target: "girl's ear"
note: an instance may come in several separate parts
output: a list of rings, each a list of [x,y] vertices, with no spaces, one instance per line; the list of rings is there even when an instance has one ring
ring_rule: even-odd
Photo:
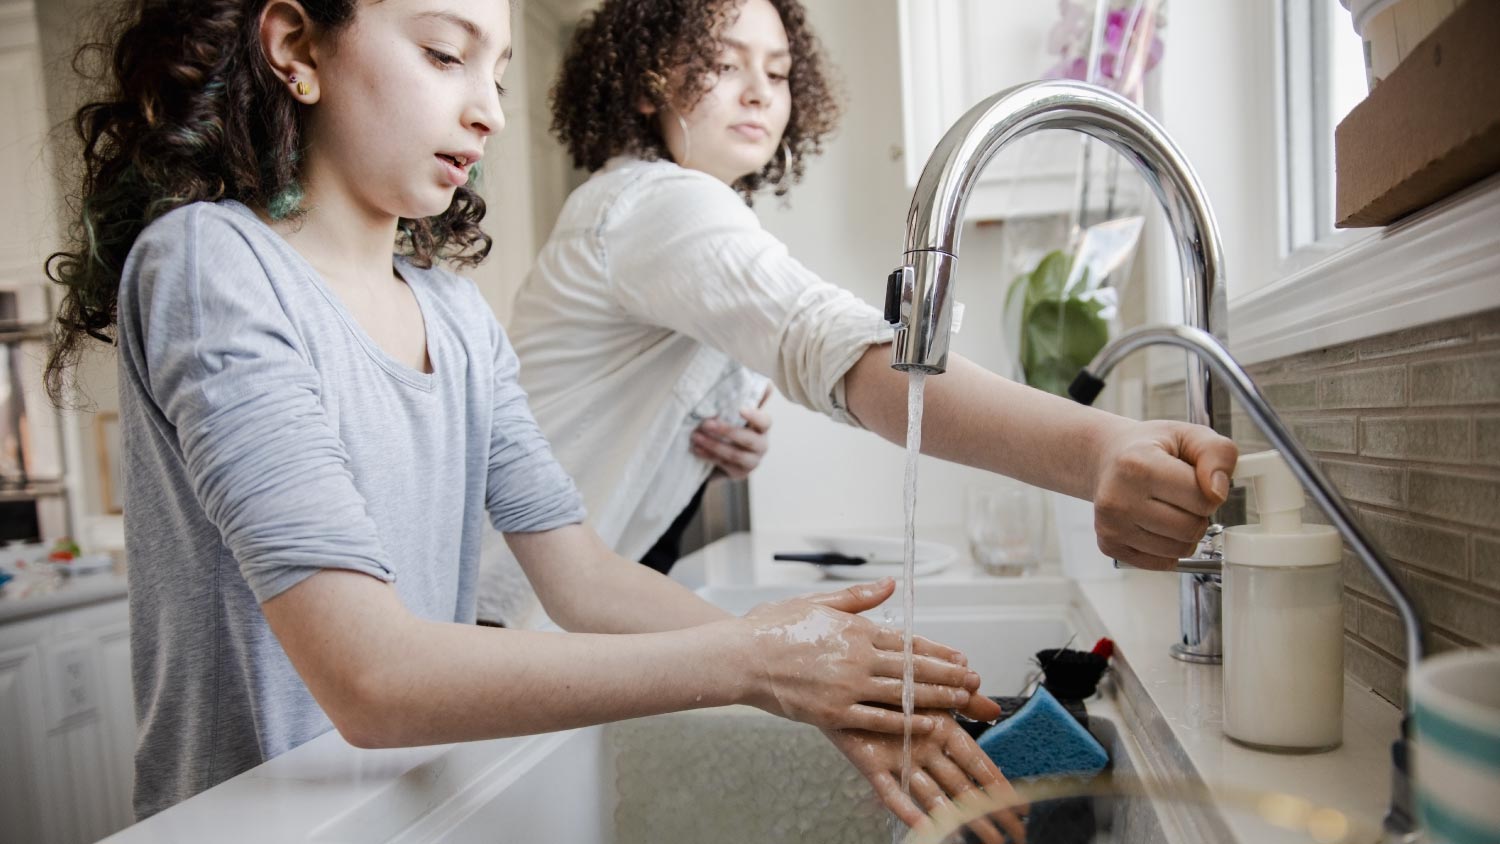
[[[262,11],[259,27],[259,35],[262,51],[273,70],[286,84],[291,95],[306,106],[316,103],[319,98],[316,55],[318,28],[298,0],[270,0]]]

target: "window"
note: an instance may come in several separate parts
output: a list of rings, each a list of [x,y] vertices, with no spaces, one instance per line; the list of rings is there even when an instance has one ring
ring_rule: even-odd
[[[1332,0],[1281,0],[1282,150],[1281,223],[1279,235],[1282,256],[1291,266],[1304,263],[1348,242],[1351,234],[1334,230],[1334,199],[1335,179],[1334,128],[1366,94],[1362,41],[1353,29],[1348,12]]]

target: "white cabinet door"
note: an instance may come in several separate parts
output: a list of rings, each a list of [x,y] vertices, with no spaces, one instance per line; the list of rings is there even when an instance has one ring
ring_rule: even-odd
[[[91,624],[100,608],[92,607],[63,615],[58,621],[80,626],[50,638],[41,648],[47,705],[46,715],[48,766],[52,774],[44,807],[51,812],[55,839],[60,844],[84,844],[98,840],[119,829],[111,815],[111,779],[109,722],[105,719],[100,659],[102,655],[99,634]]]
[[[1058,3],[1035,0],[899,0],[900,15],[906,179],[908,187],[915,187],[930,154],[948,128],[972,106],[1006,88],[1041,78],[1057,58],[1046,52],[1048,35],[1058,16]],[[968,202],[965,218],[981,220],[1071,212],[1078,198],[1081,134],[1057,130],[1037,133],[1021,139],[998,154],[983,173]],[[1114,152],[1093,141],[1091,176],[1094,185],[1103,185]],[[1140,184],[1127,167],[1119,182],[1125,194],[1116,196],[1117,203],[1139,204]],[[1104,190],[1092,189],[1090,208],[1104,206]]]
[[[106,814],[111,830],[123,828],[133,822],[132,798],[136,733],[128,624],[123,623],[102,632],[99,639],[101,693],[100,714],[107,742],[105,760],[107,766],[108,791],[106,797]]]
[[[131,684],[127,603],[123,598],[0,625],[0,844],[86,844],[107,836],[132,823],[131,799],[135,729]]]
[[[44,813],[42,787],[49,779],[45,765],[41,657],[36,645],[0,649],[0,760],[5,760],[0,765],[0,844],[29,844],[56,840]]]

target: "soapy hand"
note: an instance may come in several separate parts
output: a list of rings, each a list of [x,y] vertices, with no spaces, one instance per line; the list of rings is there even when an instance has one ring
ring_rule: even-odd
[[[1192,555],[1209,524],[1210,517],[1228,496],[1230,481],[1239,454],[1234,442],[1205,427],[1178,422],[1153,421],[1130,423],[1102,452],[1093,499],[1098,546],[1103,553],[1133,566],[1157,570],[1171,568],[1179,558]]]
[[[849,731],[824,731],[830,740],[869,781],[884,804],[912,829],[923,829],[948,814],[961,812],[984,800],[984,805],[1014,807],[1024,812],[1015,791],[992,760],[954,720],[944,713],[926,712],[922,714],[935,722],[934,730],[912,737],[910,797],[900,789],[903,741],[901,737]],[[985,844],[1026,841],[1023,823],[1014,812],[1005,811],[979,817],[967,826]],[[996,823],[1011,836],[1007,840]]]
[[[888,577],[876,583],[856,585],[843,590],[760,605],[740,619],[749,629],[755,681],[746,702],[778,715],[828,729],[850,729],[899,734],[905,730],[901,707],[903,666],[902,634],[856,615],[880,604],[894,592],[895,582]],[[914,706],[926,709],[958,709],[974,719],[991,720],[999,716],[999,707],[977,692],[980,680],[957,650],[914,636]],[[913,717],[913,734],[928,733],[937,727],[936,719],[926,715]]]

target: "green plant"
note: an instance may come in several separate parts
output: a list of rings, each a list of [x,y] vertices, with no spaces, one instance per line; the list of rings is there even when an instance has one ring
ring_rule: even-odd
[[[1087,269],[1072,287],[1067,284],[1074,258],[1061,251],[1052,251],[1046,255],[1030,273],[1023,273],[1014,280],[1007,294],[1007,313],[1018,292],[1023,294],[1020,316],[1020,362],[1026,384],[1065,397],[1068,386],[1080,370],[1088,364],[1109,339],[1108,319],[1103,315],[1108,305],[1092,295]]]

